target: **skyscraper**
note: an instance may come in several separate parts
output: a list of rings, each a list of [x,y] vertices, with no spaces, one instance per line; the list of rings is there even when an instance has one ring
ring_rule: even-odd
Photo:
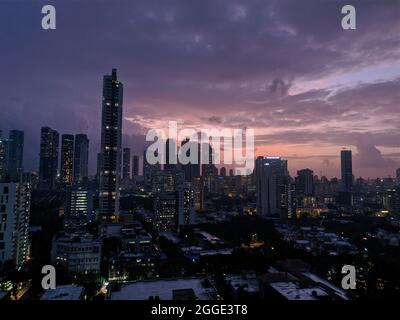
[[[30,244],[29,241],[29,224],[30,206],[31,192],[29,184],[13,183],[0,183],[0,214],[2,218],[0,221],[1,238],[0,239],[0,263],[11,259],[17,267],[22,265],[28,256]]]
[[[132,178],[134,178],[139,175],[139,157],[136,155],[134,155],[132,161]]]
[[[75,137],[74,159],[73,172],[73,176],[74,182],[81,182],[88,177],[88,169],[89,147],[89,140],[86,134],[77,134]]]
[[[130,148],[124,148],[123,151],[123,159],[122,178],[124,182],[125,182],[129,181],[130,177],[131,165],[131,152]]]
[[[351,192],[352,190],[353,182],[352,161],[352,151],[350,150],[342,150],[341,153],[341,180],[342,190],[340,191],[347,192]]]
[[[73,172],[74,150],[74,136],[69,134],[63,134],[62,136],[61,153],[61,180],[64,185],[71,185],[73,181]]]
[[[59,133],[56,131],[48,127],[42,127],[41,130],[40,153],[39,176],[39,190],[54,190],[56,187],[56,182],[58,167],[59,138]]]
[[[397,186],[400,186],[400,169],[399,167],[396,171],[396,182]]]
[[[119,210],[119,185],[121,166],[121,146],[122,124],[123,85],[117,78],[117,70],[112,68],[112,75],[104,75],[103,82],[102,115],[101,138],[101,164],[99,196],[99,212],[103,220],[113,220],[117,219]]]
[[[278,217],[282,216],[282,207],[286,207],[282,205],[282,197],[283,191],[288,179],[287,160],[284,160],[279,157],[258,157],[256,161],[256,177],[257,211],[258,214],[263,217]]]
[[[340,192],[341,197],[339,198],[341,198],[340,202],[346,205],[351,205],[352,201],[353,176],[352,167],[352,151],[350,150],[342,150],[341,153],[341,194]]]
[[[14,182],[18,181],[23,171],[23,161],[24,139],[24,132],[17,130],[11,130],[9,134],[9,138],[8,161],[8,174],[10,181]]]

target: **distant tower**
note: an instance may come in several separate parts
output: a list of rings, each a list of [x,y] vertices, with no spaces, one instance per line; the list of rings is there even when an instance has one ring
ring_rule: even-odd
[[[352,191],[353,181],[352,160],[352,151],[350,150],[342,150],[341,153],[341,178],[342,192],[346,192],[350,193]]]
[[[63,184],[66,185],[71,185],[73,181],[73,170],[74,148],[74,135],[67,134],[63,134],[62,136],[61,151],[61,179]]]
[[[59,133],[56,131],[48,127],[41,127],[40,153],[39,176],[39,190],[54,190],[56,187],[56,181],[58,170],[58,163],[59,141]]]
[[[311,170],[309,168],[297,171],[296,185],[296,189],[297,195],[302,197],[309,196],[313,196],[314,194],[314,172]]]
[[[89,140],[86,134],[77,134],[75,137],[74,161],[74,172],[73,176],[74,178],[74,182],[81,182],[88,177],[88,169],[89,147]]]
[[[23,171],[23,161],[24,139],[24,132],[17,130],[11,130],[9,134],[9,138],[8,161],[8,174],[11,181],[17,182],[21,176]]]
[[[130,177],[131,165],[131,152],[130,148],[124,148],[123,151],[123,159],[122,178],[124,182],[125,182],[129,181]]]
[[[122,83],[117,80],[117,73],[116,69],[112,69],[112,75],[104,75],[103,82],[102,117],[101,136],[101,166],[100,179],[99,202],[99,212],[102,220],[110,221],[118,219],[119,205],[119,185],[121,166],[121,146],[122,124],[123,85]]]
[[[154,175],[160,170],[161,170],[161,165],[160,163],[152,164],[148,163],[146,156],[147,150],[146,148],[143,153],[143,169],[144,187],[146,191],[151,191],[153,187],[152,184]],[[157,150],[154,155],[157,156]]]
[[[352,163],[352,151],[350,150],[342,150],[341,153],[341,198],[342,198],[341,202],[346,205],[351,205],[352,201],[353,178]]]
[[[263,217],[280,217],[282,209],[282,196],[288,175],[287,160],[284,160],[279,157],[258,157],[256,161],[256,180],[257,202],[257,213]]]
[[[132,161],[132,178],[134,178],[138,176],[139,174],[139,157],[136,155],[134,155]]]

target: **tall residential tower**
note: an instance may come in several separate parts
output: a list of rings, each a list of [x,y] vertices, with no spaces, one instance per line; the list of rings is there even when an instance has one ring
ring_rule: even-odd
[[[101,220],[112,221],[118,219],[119,203],[119,185],[121,166],[121,146],[122,124],[123,85],[122,83],[117,80],[117,70],[112,68],[112,75],[104,75],[103,82],[102,115],[101,134],[101,164],[100,177],[99,200],[99,211]]]

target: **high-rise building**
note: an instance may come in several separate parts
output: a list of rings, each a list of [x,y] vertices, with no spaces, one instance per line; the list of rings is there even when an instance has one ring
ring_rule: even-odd
[[[125,182],[129,181],[130,177],[131,165],[131,152],[130,148],[124,148],[123,151],[123,159],[122,178],[124,182]]]
[[[93,193],[88,187],[86,183],[78,183],[67,188],[66,197],[64,216],[64,227],[78,229],[85,226],[93,220]]]
[[[314,172],[311,170],[309,168],[297,171],[296,184],[296,189],[297,195],[301,197],[312,196],[314,195]]]
[[[178,199],[180,202],[178,205],[178,228],[185,225],[189,225],[195,223],[195,191],[191,183],[185,182],[182,187],[178,189]]]
[[[136,155],[134,155],[132,161],[132,178],[134,178],[138,176],[139,174],[139,157]]]
[[[341,178],[342,192],[346,192],[350,193],[352,191],[353,181],[352,160],[352,151],[350,150],[342,150],[341,153]]]
[[[39,190],[54,190],[56,187],[56,182],[58,170],[58,163],[59,141],[59,133],[56,131],[48,127],[41,127],[40,153],[39,176]]]
[[[73,173],[74,151],[74,135],[67,134],[63,134],[61,140],[62,140],[61,147],[61,180],[64,185],[71,185],[73,181]]]
[[[339,196],[339,202],[345,205],[351,205],[352,201],[353,182],[352,159],[352,150],[342,150],[341,153],[341,188]]]
[[[9,134],[8,162],[8,174],[10,181],[17,182],[21,176],[23,169],[23,161],[24,139],[24,132],[17,130],[11,130]]]
[[[117,219],[119,210],[119,184],[121,168],[121,146],[122,124],[123,85],[117,78],[117,70],[113,69],[111,75],[105,75],[103,79],[102,117],[101,134],[101,165],[99,195],[99,212],[102,220],[113,220]]]
[[[3,181],[5,181],[8,175],[8,155],[9,141],[0,137],[0,182]]]
[[[88,170],[89,148],[89,140],[86,134],[77,134],[75,137],[74,159],[73,170],[73,178],[76,183],[84,181],[88,176]]]
[[[178,203],[176,195],[174,192],[160,192],[155,195],[154,202],[154,216],[153,225],[156,231],[170,231],[176,229],[176,223],[178,208]]]
[[[0,183],[0,263],[11,259],[17,267],[22,265],[29,255],[29,249],[30,245],[29,240],[29,222],[31,189],[29,184],[13,183]]]
[[[256,161],[256,182],[257,204],[257,212],[260,216],[268,218],[273,217],[282,217],[282,188],[287,182],[288,173],[287,166],[287,160],[284,160],[279,157],[258,157]]]
[[[153,178],[153,191],[155,195],[154,204],[154,226],[157,231],[167,231],[176,230],[185,225],[194,223],[195,217],[195,194],[194,189],[190,183],[184,181],[184,173],[179,170],[165,170],[156,172]]]

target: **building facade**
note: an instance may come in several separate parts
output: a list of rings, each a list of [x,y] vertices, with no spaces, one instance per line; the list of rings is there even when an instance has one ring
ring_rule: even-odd
[[[0,183],[0,261],[3,262],[10,260],[14,262],[17,267],[22,265],[29,255],[30,244],[29,239],[29,223],[30,211],[31,189],[29,184],[13,183]]]

